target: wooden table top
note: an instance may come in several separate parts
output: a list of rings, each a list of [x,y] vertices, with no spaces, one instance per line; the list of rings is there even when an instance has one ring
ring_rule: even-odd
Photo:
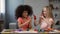
[[[32,29],[28,31],[14,31],[14,29],[5,29],[0,33],[60,33],[60,31],[52,32],[39,32],[35,31]],[[16,28],[15,30],[17,30]]]

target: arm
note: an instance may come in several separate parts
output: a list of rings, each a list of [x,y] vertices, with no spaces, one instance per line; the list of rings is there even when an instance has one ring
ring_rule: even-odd
[[[41,22],[42,18],[40,16],[39,21],[38,23],[35,19],[34,22],[35,27],[36,26],[40,24],[41,24]]]
[[[32,19],[29,23],[29,29],[33,28],[32,27],[31,22],[32,24]]]
[[[39,18],[39,22],[38,23],[35,19],[34,21],[34,25],[37,26],[39,23],[40,25],[43,18],[42,19],[42,14]]]
[[[37,23],[35,19],[34,22],[34,26],[38,26],[37,25],[36,23]]]
[[[34,14],[34,26],[38,25],[37,24],[36,20],[36,16]]]
[[[20,28],[24,26],[25,24],[29,23],[29,19],[28,21],[22,24],[21,25],[21,21],[18,21],[18,27]]]
[[[39,24],[41,24],[42,18],[41,16],[39,19]]]
[[[51,24],[51,27],[52,29],[55,24],[53,19],[51,18],[50,20]]]

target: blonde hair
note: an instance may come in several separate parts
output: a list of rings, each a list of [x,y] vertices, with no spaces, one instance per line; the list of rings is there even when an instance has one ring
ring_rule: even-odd
[[[47,18],[53,18],[53,16],[52,12],[51,7],[47,6],[44,7],[47,9]]]

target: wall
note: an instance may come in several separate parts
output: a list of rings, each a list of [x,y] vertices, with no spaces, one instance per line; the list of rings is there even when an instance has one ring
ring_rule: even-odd
[[[5,27],[8,28],[10,22],[16,22],[15,15],[15,10],[17,7],[19,5],[24,3],[24,0],[6,0],[6,12],[5,17],[6,15],[6,20]]]
[[[54,9],[53,11],[53,15],[54,17],[56,13],[57,15],[56,19],[55,17],[54,20],[55,18],[55,23],[58,21],[60,21],[60,2],[52,2],[52,3],[54,7],[54,8],[59,7],[59,9],[58,10]]]
[[[1,0],[0,1],[0,11],[1,9]]]

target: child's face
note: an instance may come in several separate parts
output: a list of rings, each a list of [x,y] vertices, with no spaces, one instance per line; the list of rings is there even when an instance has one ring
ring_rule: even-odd
[[[26,18],[28,16],[28,12],[26,11],[24,11],[22,15],[22,16]]]
[[[45,17],[47,13],[47,9],[45,8],[44,7],[43,12],[43,13]]]

